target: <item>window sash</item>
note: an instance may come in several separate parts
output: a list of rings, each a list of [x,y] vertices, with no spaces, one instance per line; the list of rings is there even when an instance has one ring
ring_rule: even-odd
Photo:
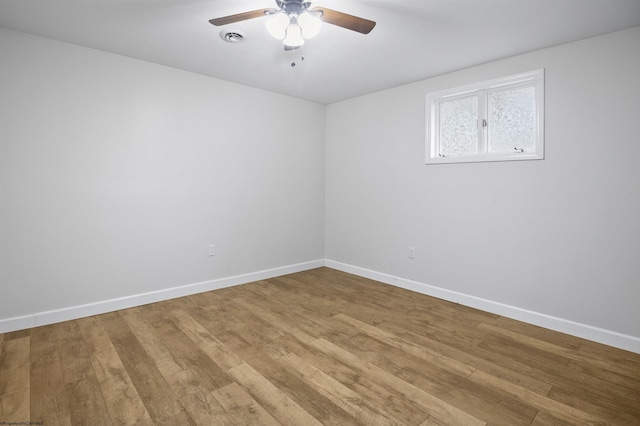
[[[544,159],[543,147],[543,105],[544,101],[543,70],[537,70],[531,72],[493,80],[486,82],[448,90],[427,95],[427,106],[430,111],[430,115],[427,119],[427,142],[426,163],[437,163],[487,161],[497,161],[531,159]],[[491,97],[501,93],[522,90],[520,89],[533,88],[533,125],[532,146],[518,146],[518,140],[514,141],[514,151],[505,150],[491,151],[490,131],[497,123],[491,121],[489,101]],[[442,110],[445,105],[450,105],[457,101],[473,97],[477,98],[477,116],[476,120],[477,148],[474,153],[464,152],[455,152],[448,150],[443,141],[443,130],[443,123]],[[530,121],[531,117],[524,117]]]

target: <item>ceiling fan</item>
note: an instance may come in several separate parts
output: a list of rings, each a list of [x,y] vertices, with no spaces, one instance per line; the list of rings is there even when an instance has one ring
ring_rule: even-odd
[[[208,20],[214,26],[221,26],[233,23],[265,16],[271,17],[267,23],[267,29],[275,37],[284,41],[285,50],[296,49],[303,45],[305,40],[313,37],[319,32],[321,21],[367,35],[375,27],[376,22],[322,7],[315,7],[311,9],[311,2],[302,0],[276,0],[277,8],[261,9]]]

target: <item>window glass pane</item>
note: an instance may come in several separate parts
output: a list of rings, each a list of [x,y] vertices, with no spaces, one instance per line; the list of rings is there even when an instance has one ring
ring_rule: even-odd
[[[478,111],[478,102],[476,96],[470,96],[440,103],[440,153],[446,156],[450,155],[471,154],[478,152],[478,131],[477,127]]]
[[[516,89],[489,93],[489,137],[488,144],[490,152],[513,152],[515,148],[522,149],[526,152],[535,152],[535,91],[534,86]]]

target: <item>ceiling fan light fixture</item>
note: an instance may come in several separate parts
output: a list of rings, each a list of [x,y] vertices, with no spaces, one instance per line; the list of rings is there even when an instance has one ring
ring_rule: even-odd
[[[281,40],[285,38],[288,25],[289,27],[290,19],[285,13],[277,13],[266,21],[267,29],[270,34],[276,38]]]
[[[319,33],[321,26],[321,19],[317,16],[315,16],[307,12],[303,12],[298,18],[298,23],[301,28],[302,32],[302,37],[305,39],[309,39],[315,37]]]
[[[297,47],[301,46],[305,43],[304,39],[302,35],[302,30],[300,26],[296,23],[291,23],[286,30],[286,36],[284,39],[284,45],[291,47]]]

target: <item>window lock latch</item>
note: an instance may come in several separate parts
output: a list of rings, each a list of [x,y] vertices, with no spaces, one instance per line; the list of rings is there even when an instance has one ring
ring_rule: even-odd
[[[483,128],[485,128],[489,125],[488,124],[486,119],[482,119],[482,123],[481,123]]]
[[[515,152],[519,153],[523,153],[524,151],[524,149],[522,148],[514,147]]]

